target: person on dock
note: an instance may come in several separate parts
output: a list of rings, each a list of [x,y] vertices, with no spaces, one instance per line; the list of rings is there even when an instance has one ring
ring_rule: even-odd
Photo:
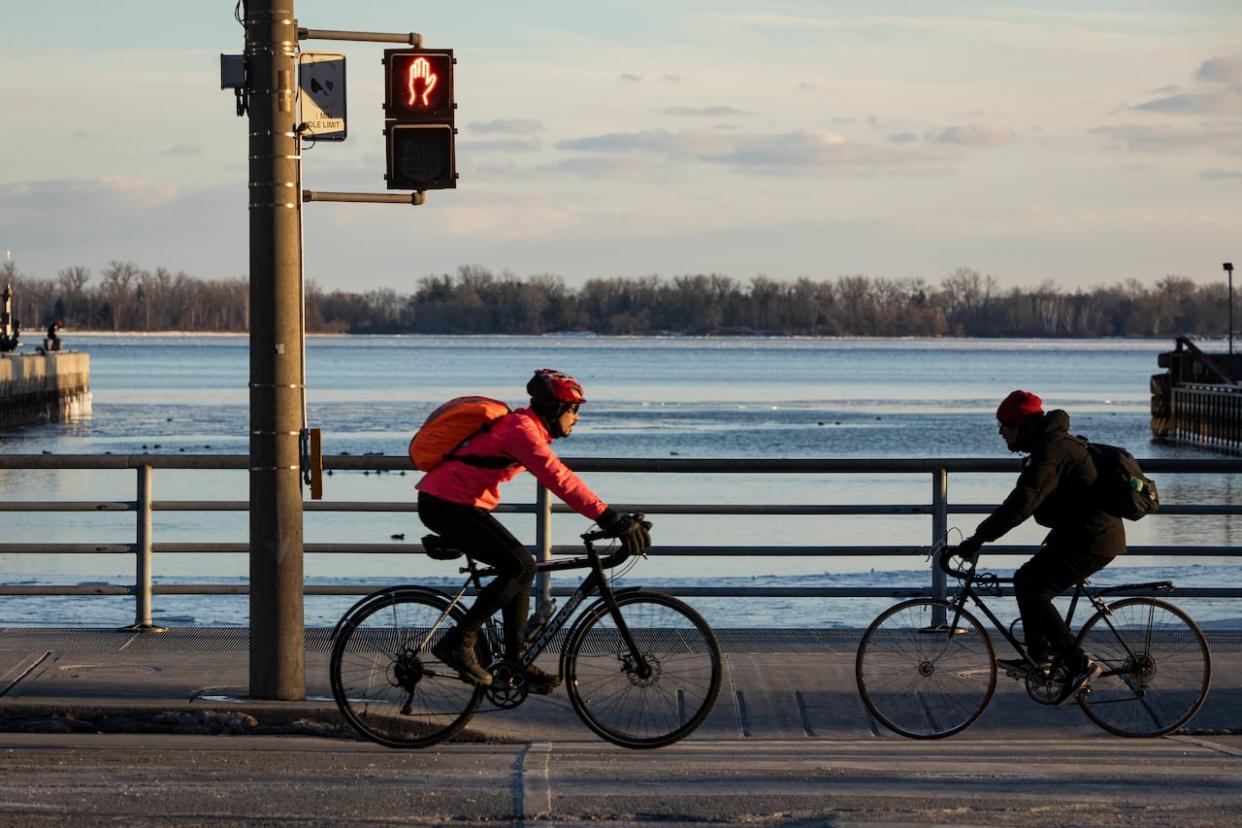
[[[639,516],[618,513],[601,500],[551,449],[551,441],[569,436],[579,419],[579,407],[587,402],[581,384],[570,375],[550,369],[540,369],[526,385],[531,404],[504,415],[457,449],[417,483],[419,516],[423,523],[453,546],[495,568],[498,575],[482,589],[456,628],[449,630],[432,648],[432,654],[458,671],[464,680],[486,686],[492,683],[492,675],[478,662],[475,650],[479,628],[497,611],[503,612],[506,658],[520,659],[525,646],[524,629],[529,612],[530,590],[537,567],[531,554],[491,513],[500,500],[499,486],[515,477],[525,467],[540,483],[576,511],[624,540],[634,552],[644,552],[650,543],[650,524]],[[560,678],[532,665],[525,671],[530,691],[547,695],[559,685]]]
[[[62,320],[57,319],[48,324],[47,330],[47,337],[45,343],[45,350],[49,352],[57,351],[61,351],[61,339],[58,332],[63,326]]]
[[[1098,474],[1084,442],[1069,435],[1069,416],[1064,410],[1043,411],[1041,398],[1025,390],[1015,390],[1000,403],[996,413],[1000,433],[1010,451],[1028,453],[1016,484],[1004,501],[959,545],[959,555],[975,562],[983,544],[994,541],[1033,515],[1039,524],[1051,529],[1037,553],[1014,573],[1014,589],[1020,613],[1029,660],[999,659],[1002,669],[1025,676],[1031,669],[1047,669],[1049,657],[1055,655],[1066,680],[1057,707],[1070,702],[1103,671],[1083,651],[1051,599],[1079,581],[1102,569],[1126,549],[1125,531],[1121,519],[1100,509],[1089,491]]]

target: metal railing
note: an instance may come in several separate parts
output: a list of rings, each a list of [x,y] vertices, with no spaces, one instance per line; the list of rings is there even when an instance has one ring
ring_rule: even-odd
[[[0,512],[131,512],[135,514],[135,543],[0,543],[0,554],[46,555],[59,554],[109,555],[130,553],[135,557],[134,584],[0,584],[0,595],[91,595],[134,596],[136,628],[151,627],[153,595],[247,595],[247,584],[154,583],[154,555],[249,553],[248,543],[194,542],[155,542],[154,512],[246,512],[250,504],[243,500],[155,500],[152,472],[157,469],[200,470],[246,470],[249,464],[246,455],[0,455],[0,469],[39,470],[134,470],[136,478],[135,500],[94,501],[0,501]],[[1015,474],[1020,468],[1015,460],[966,458],[950,459],[749,460],[745,459],[565,459],[578,472],[637,474],[671,474],[926,475],[932,484],[929,500],[920,503],[862,504],[730,504],[616,503],[614,508],[657,515],[766,515],[929,516],[929,545],[946,535],[951,514],[988,514],[996,504],[948,502],[949,474]],[[908,556],[926,550],[925,545],[660,545],[651,550],[653,556],[840,557]],[[897,597],[946,594],[945,575],[932,565],[930,586],[868,587],[674,587],[669,590],[684,596],[789,597]],[[556,546],[551,543],[552,515],[569,511],[538,486],[535,502],[501,505],[498,512],[535,514],[537,559],[580,553],[580,546]],[[1144,459],[1140,464],[1151,474],[1221,475],[1242,473],[1242,459]],[[415,554],[423,551],[420,543],[304,543],[305,554]],[[344,471],[397,471],[411,468],[405,456],[325,456],[324,469]],[[415,503],[408,501],[305,502],[305,512],[417,512]],[[1127,554],[1242,558],[1242,546],[1130,546]],[[1165,503],[1157,515],[1242,515],[1242,505],[1229,503]],[[355,584],[305,584],[306,595],[362,595],[375,587]],[[1242,587],[1178,588],[1179,595],[1195,597],[1242,597]],[[1033,546],[988,545],[989,554],[1031,554]],[[548,583],[539,584],[547,595]]]
[[[1242,386],[1204,383],[1181,383],[1173,385],[1170,424],[1170,436],[1173,440],[1232,453],[1242,453]]]

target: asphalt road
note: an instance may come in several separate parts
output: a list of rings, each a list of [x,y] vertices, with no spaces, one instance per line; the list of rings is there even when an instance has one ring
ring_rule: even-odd
[[[0,733],[0,826],[260,826],[523,825],[534,822],[607,826],[657,820],[663,824],[825,825],[1084,826],[1141,825],[1238,826],[1242,812],[1242,736],[1176,736],[1153,740],[1125,740],[1101,735],[1043,740],[973,739],[921,742],[892,738],[856,740],[687,741],[659,751],[629,751],[599,742],[539,742],[449,745],[434,751],[396,752],[362,742],[311,737]]]

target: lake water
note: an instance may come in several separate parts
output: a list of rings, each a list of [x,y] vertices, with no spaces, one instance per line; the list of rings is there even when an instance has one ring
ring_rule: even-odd
[[[556,445],[565,457],[808,458],[1007,457],[993,420],[996,402],[1013,388],[1025,387],[1071,413],[1074,432],[1130,448],[1138,457],[1213,457],[1197,449],[1151,444],[1149,437],[1149,378],[1167,341],[1030,341],[701,338],[618,338],[566,335],[539,337],[310,337],[307,350],[308,422],[323,429],[325,453],[403,455],[411,433],[434,406],[453,396],[474,392],[522,403],[524,383],[534,368],[555,367],[581,379],[591,400],[573,437]],[[0,435],[0,450],[9,453],[246,453],[248,444],[248,339],[243,336],[84,336],[68,337],[68,346],[91,354],[93,412],[79,422],[26,428]],[[924,503],[931,495],[927,476],[597,475],[587,480],[607,500],[619,503]],[[929,580],[924,560],[783,558],[655,559],[638,563],[630,582],[771,585],[917,585]],[[659,516],[654,537],[663,544],[927,544],[931,537],[927,517],[735,517]],[[858,625],[890,602],[857,599],[737,601],[695,601],[713,620],[796,625]],[[133,542],[132,514],[5,514],[5,535],[11,542]],[[7,499],[132,499],[133,472],[0,472],[0,490]],[[444,582],[455,568],[418,557],[322,555],[306,558],[307,580],[382,583],[405,581]],[[0,556],[0,576],[8,583],[131,582],[134,562],[127,556],[8,556]],[[0,598],[0,623],[124,623],[133,617],[129,598]],[[413,514],[340,515],[306,514],[306,540],[383,543],[399,533],[417,539],[422,528]],[[1127,527],[1132,544],[1233,544],[1234,519],[1157,516]],[[1242,584],[1242,568],[1223,561],[1136,558],[1115,563],[1116,579],[1171,577],[1180,584]],[[247,541],[245,514],[157,512],[156,541]],[[246,473],[158,471],[156,499],[247,499]],[[156,596],[156,618],[167,623],[241,624],[246,622],[246,599]],[[246,556],[157,555],[157,582],[244,581]],[[327,500],[411,500],[416,475],[377,474],[337,473],[325,481]],[[1159,480],[1165,502],[1234,501],[1235,477],[1168,476]],[[996,503],[1012,482],[1012,475],[962,475],[951,479],[951,501]],[[308,597],[307,621],[328,624],[350,600]],[[1229,602],[1197,600],[1188,609],[1207,620],[1242,616]],[[557,515],[555,542],[570,544],[587,523],[573,515]],[[532,502],[534,486],[525,475],[505,489],[509,502]],[[1005,543],[1037,543],[1043,532],[1032,523],[1007,536]],[[533,540],[533,518],[505,517],[521,538]],[[965,514],[952,522],[967,534],[981,517]],[[1019,561],[995,559],[1003,571]]]

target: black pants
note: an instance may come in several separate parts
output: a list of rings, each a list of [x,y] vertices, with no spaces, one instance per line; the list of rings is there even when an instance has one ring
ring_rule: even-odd
[[[1015,572],[1014,587],[1022,621],[1027,650],[1033,660],[1040,663],[1054,653],[1066,663],[1079,663],[1084,656],[1064,618],[1051,600],[1081,580],[1100,570],[1113,560],[1112,556],[1074,552],[1054,543],[1041,547],[1040,551]]]
[[[424,525],[445,539],[449,544],[466,552],[473,558],[495,568],[498,574],[492,581],[482,588],[458,627],[464,631],[477,631],[497,610],[502,612],[506,639],[505,644],[508,658],[516,658],[521,648],[521,637],[529,613],[530,589],[536,570],[535,560],[526,549],[489,511],[476,507],[455,503],[421,492],[418,497],[419,515]]]

